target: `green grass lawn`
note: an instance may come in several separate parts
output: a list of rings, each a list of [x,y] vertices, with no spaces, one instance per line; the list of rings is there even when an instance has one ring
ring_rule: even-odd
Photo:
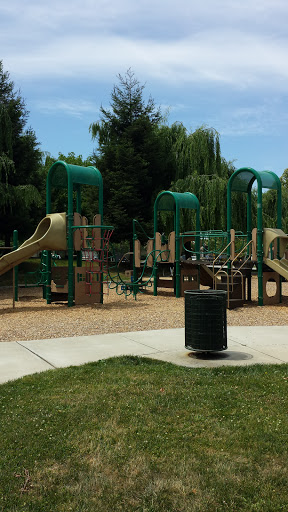
[[[288,424],[287,417],[288,365],[272,366],[261,365],[244,367],[209,369],[189,369],[161,362],[133,357],[121,357],[77,367],[46,372],[0,386],[1,434],[0,478],[0,512],[52,511],[95,512],[110,511],[173,512],[184,511],[275,512],[288,510]]]

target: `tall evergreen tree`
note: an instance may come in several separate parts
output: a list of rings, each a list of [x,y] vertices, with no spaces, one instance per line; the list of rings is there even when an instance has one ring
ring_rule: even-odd
[[[0,234],[5,236],[5,244],[9,245],[13,229],[18,229],[23,237],[31,231],[31,217],[33,222],[39,218],[39,211],[34,209],[41,206],[41,197],[37,187],[42,179],[39,174],[41,166],[41,155],[35,133],[31,128],[26,128],[28,113],[24,102],[19,92],[14,90],[14,83],[10,80],[9,73],[4,71],[2,61],[0,61],[0,217]]]
[[[151,97],[146,101],[143,96],[145,86],[140,84],[133,72],[129,69],[124,76],[118,74],[119,84],[114,86],[111,95],[110,108],[100,107],[101,117],[99,121],[90,125],[91,136],[98,141],[98,149],[95,154],[96,164],[103,176],[104,187],[105,217],[106,221],[115,226],[115,239],[131,239],[132,219],[135,217],[147,226],[151,227],[152,215],[152,206],[155,196],[159,190],[159,166],[161,150],[158,139],[157,130],[162,118],[160,109],[156,107],[154,101]]]

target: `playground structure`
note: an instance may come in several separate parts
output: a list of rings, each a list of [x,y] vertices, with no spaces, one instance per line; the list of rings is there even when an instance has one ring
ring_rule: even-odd
[[[149,238],[137,220],[133,219],[133,267],[131,281],[124,281],[118,272],[110,272],[110,243],[113,227],[103,225],[103,183],[100,171],[94,167],[82,167],[58,161],[50,168],[47,178],[46,201],[46,216],[39,224],[34,234],[16,250],[0,258],[0,275],[17,266],[41,250],[43,255],[44,277],[41,282],[44,296],[48,304],[55,301],[67,301],[68,305],[80,304],[103,303],[103,295],[111,288],[115,288],[117,293],[136,297],[137,293],[153,286],[154,296],[160,288],[172,289],[176,297],[183,296],[185,291],[199,289],[200,285],[228,292],[228,308],[237,307],[251,300],[251,283],[252,267],[257,266],[258,286],[258,305],[262,305],[281,302],[281,278],[288,279],[288,261],[285,257],[288,236],[281,230],[281,183],[277,175],[269,171],[258,172],[251,168],[239,168],[229,179],[227,193],[227,231],[200,231],[200,206],[197,197],[191,192],[180,193],[165,191],[159,194],[154,203],[154,234]],[[236,231],[232,225],[232,196],[234,192],[247,194],[247,234]],[[262,201],[263,188],[277,190],[277,224],[275,228],[263,228]],[[81,212],[81,185],[98,186],[98,210],[90,224]],[[51,213],[52,190],[56,189],[67,189],[68,213]],[[158,215],[164,211],[172,213],[174,229],[167,237],[158,231]],[[180,216],[182,210],[194,212],[195,226],[187,232],[180,233]],[[252,230],[252,186],[257,182],[257,227]],[[68,256],[68,267],[54,265],[52,251],[66,251]],[[272,297],[268,297],[265,284],[272,279],[276,284],[276,294]],[[139,228],[147,239],[146,249],[142,248],[138,234]]]
[[[43,287],[43,296],[49,304],[56,301],[67,301],[68,306],[84,304],[103,303],[103,295],[113,288],[120,294],[136,296],[140,288],[144,288],[152,285],[151,279],[142,284],[142,275],[134,283],[123,280],[117,271],[112,272],[109,263],[110,240],[114,227],[103,225],[103,183],[100,171],[94,167],[85,167],[74,165],[59,161],[52,165],[48,173],[46,188],[46,216],[38,225],[33,235],[18,248],[15,241],[13,251],[0,258],[0,276],[12,268],[17,272],[18,265],[32,256],[37,252],[42,251],[42,261],[44,278],[40,279]],[[89,224],[87,218],[81,215],[81,185],[98,186],[98,212],[93,218],[92,224]],[[51,208],[52,189],[67,189],[68,213],[52,213]],[[66,251],[68,258],[68,266],[62,266],[54,264],[52,251]],[[18,301],[18,286],[16,278],[14,289],[14,299]]]
[[[109,242],[113,230],[112,226],[102,226],[103,210],[103,185],[101,173],[94,167],[84,167],[73,165],[58,160],[50,169],[47,178],[46,201],[46,217],[41,221],[32,237],[25,242],[16,250],[3,256],[0,260],[0,275],[23,262],[40,250],[45,251],[45,278],[43,284],[43,295],[48,304],[57,300],[67,300],[68,305],[103,302],[104,287],[108,263]],[[87,219],[81,216],[81,185],[98,186],[98,212],[94,217],[92,225],[88,225]],[[68,213],[51,213],[51,200],[52,192],[54,188],[67,189],[68,207]],[[57,267],[52,264],[52,251],[67,251],[68,259],[68,267]],[[76,195],[76,207],[74,212],[74,195]],[[76,252],[76,266],[74,266],[74,256]]]
[[[229,308],[238,307],[251,300],[251,284],[252,268],[256,265],[258,282],[258,305],[274,304],[282,301],[281,278],[288,279],[288,261],[285,256],[288,237],[282,230],[281,182],[277,175],[269,171],[258,172],[251,168],[241,168],[234,172],[228,181],[227,198],[227,232],[217,231],[201,231],[200,227],[198,198],[189,193],[162,192],[157,198],[154,207],[154,235],[147,242],[147,255],[153,248],[158,260],[155,264],[151,257],[148,265],[153,268],[154,295],[157,295],[159,288],[169,288],[173,290],[176,297],[183,296],[185,290],[200,289],[200,284],[215,289],[227,290]],[[232,226],[232,192],[247,193],[247,234],[235,230]],[[276,190],[277,196],[277,228],[263,228],[262,193],[264,188]],[[174,230],[166,237],[158,233],[158,211],[169,211],[174,213]],[[180,233],[180,209],[192,209],[196,211],[196,225],[194,231]],[[141,268],[141,258],[142,250],[138,237],[134,220],[134,248],[133,271],[134,279]],[[252,186],[257,182],[257,227],[252,230]],[[269,297],[266,291],[267,281],[274,281],[276,285],[275,296]],[[173,268],[173,276],[168,276],[164,268],[169,269]],[[166,278],[159,275],[160,265],[164,271]],[[189,259],[183,259],[183,250]]]

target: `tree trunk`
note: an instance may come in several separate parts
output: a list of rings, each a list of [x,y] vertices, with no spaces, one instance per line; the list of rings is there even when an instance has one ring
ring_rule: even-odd
[[[4,242],[5,247],[10,247],[11,239],[11,234],[6,232],[5,235],[5,244]]]

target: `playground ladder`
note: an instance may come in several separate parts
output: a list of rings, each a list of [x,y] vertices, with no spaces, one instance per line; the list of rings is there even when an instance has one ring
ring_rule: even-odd
[[[85,283],[86,287],[86,295],[92,296],[93,290],[93,283],[98,282],[108,284],[107,274],[109,254],[109,248],[110,238],[114,230],[106,229],[101,237],[88,236],[84,236],[81,230],[82,254],[86,257],[81,260],[84,261],[84,267],[86,270],[86,279]],[[108,287],[106,293],[108,293],[109,289]],[[100,280],[102,275],[102,281]]]

